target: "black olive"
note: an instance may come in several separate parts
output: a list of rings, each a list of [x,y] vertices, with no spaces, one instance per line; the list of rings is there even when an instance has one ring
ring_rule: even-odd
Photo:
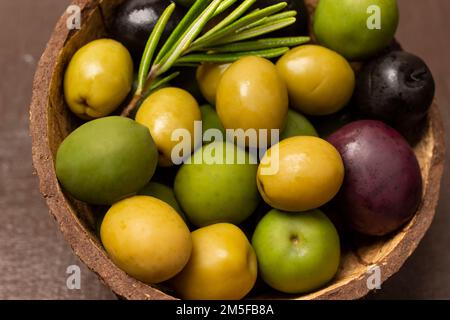
[[[398,130],[411,142],[417,139],[426,123],[427,114],[433,100],[435,91],[435,83],[431,72],[423,60],[412,54],[402,51],[393,51],[366,63],[358,74],[357,81],[352,103],[360,117],[381,120]]]
[[[167,0],[127,0],[117,7],[114,14],[114,19],[110,31],[113,37],[127,47],[131,53],[138,67],[145,46],[150,35],[159,18],[165,9],[170,5],[171,1]],[[168,23],[160,41],[161,46],[183,17],[185,13],[184,9],[179,6],[177,6]]]

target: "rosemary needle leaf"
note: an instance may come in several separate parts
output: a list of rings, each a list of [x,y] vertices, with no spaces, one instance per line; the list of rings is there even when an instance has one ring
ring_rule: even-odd
[[[197,66],[201,63],[175,63],[174,66],[179,67],[185,67],[194,68],[199,67]]]
[[[235,34],[225,37],[214,43],[214,45],[219,45],[236,42],[245,40],[263,35],[283,28],[295,23],[296,18],[288,18],[284,19],[274,22],[262,25],[242,32],[237,34]]]
[[[225,27],[235,21],[243,15],[256,1],[257,0],[245,0],[236,9],[214,27],[210,30],[204,34],[204,37],[208,37],[209,35],[213,34],[219,30],[223,29]]]
[[[210,51],[214,53],[224,53],[239,52],[260,50],[281,47],[292,47],[301,45],[309,42],[311,38],[307,37],[281,37],[279,38],[269,38],[250,41],[246,41],[229,44],[217,47],[208,48],[207,51]]]
[[[218,54],[192,54],[179,58],[176,63],[178,64],[207,62],[214,63],[228,63],[233,62],[243,57],[248,56],[257,56],[270,59],[280,56],[287,52],[290,49],[287,47],[281,47],[272,49],[251,51],[243,52],[230,53]]]
[[[177,26],[171,34],[163,46],[160,50],[155,60],[154,64],[158,64],[164,55],[174,46],[178,39],[182,36],[185,31],[195,20],[205,9],[213,0],[197,0]]]
[[[149,91],[153,91],[164,85],[168,83],[175,78],[181,73],[179,72],[174,72],[169,75],[163,78],[155,80],[150,87]]]
[[[237,33],[265,24],[272,23],[272,22],[287,18],[294,17],[297,15],[297,11],[293,10],[289,10],[291,11],[287,11],[272,15],[273,16],[266,17],[260,20],[248,25],[236,31]]]
[[[147,42],[140,65],[138,75],[138,83],[136,92],[139,94],[141,93],[146,81],[150,68],[151,63],[158,44],[162,34],[175,8],[175,4],[173,3],[167,7],[158,20]]]
[[[215,12],[213,16],[214,17],[220,14],[226,10],[236,2],[238,0],[224,0],[219,6]]]

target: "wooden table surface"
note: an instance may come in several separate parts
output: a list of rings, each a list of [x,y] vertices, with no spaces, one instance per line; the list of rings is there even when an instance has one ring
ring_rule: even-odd
[[[31,145],[28,133],[28,108],[30,100],[32,79],[39,58],[58,18],[68,5],[70,0],[0,0],[0,74],[2,78],[0,82],[0,290],[0,299],[115,299],[114,295],[76,258],[60,233],[38,191],[37,178],[32,174]],[[417,250],[398,273],[382,286],[382,290],[370,295],[369,299],[435,299],[450,298],[450,199],[448,191],[450,186],[450,174],[447,169],[442,185],[441,199],[434,223]],[[433,71],[437,85],[437,98],[447,130],[447,145],[450,133],[450,44],[448,40],[450,27],[450,0],[399,0],[401,11],[401,24],[397,35],[404,48],[424,58]],[[81,267],[81,290],[68,290],[66,284],[66,267],[76,264]],[[445,167],[449,170],[449,161]]]

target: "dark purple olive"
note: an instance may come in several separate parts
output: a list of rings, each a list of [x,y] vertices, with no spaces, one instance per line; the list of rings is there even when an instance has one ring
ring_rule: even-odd
[[[435,93],[435,85],[432,74],[426,64],[419,57],[403,51],[393,51],[366,64],[357,76],[357,81],[352,103],[361,117],[380,120],[388,124],[400,132],[410,141],[415,140],[420,134]]]
[[[301,36],[307,36],[308,34],[309,17],[307,9],[304,0],[286,0],[282,1],[276,0],[257,0],[254,4],[249,11],[257,9],[262,9],[269,6],[277,4],[281,2],[285,2],[288,4],[283,11],[297,10],[296,22],[292,25],[277,31],[268,34],[263,37],[278,37]]]
[[[381,236],[396,230],[409,220],[415,213],[421,200],[422,190],[422,178],[418,162],[413,151],[404,138],[396,131],[382,122],[373,120],[361,120],[349,124],[338,130],[328,138],[329,142],[335,146],[342,156],[345,168],[345,176],[343,185],[336,199],[337,206],[351,228],[363,234]]]
[[[168,0],[128,0],[119,5],[115,12],[113,23],[110,29],[112,36],[126,46],[139,66],[139,62],[148,39],[161,14],[172,3]],[[159,44],[164,42],[177,25],[184,15],[184,10],[179,6],[177,6],[168,23]]]

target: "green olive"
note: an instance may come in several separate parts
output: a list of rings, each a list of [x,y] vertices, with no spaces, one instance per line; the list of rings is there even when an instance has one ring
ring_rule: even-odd
[[[222,124],[219,117],[218,116],[216,111],[212,106],[208,105],[204,105],[200,107],[200,108],[202,116],[202,123],[203,133],[205,134],[208,130],[213,129],[219,130],[223,136],[221,137],[225,137],[226,133],[225,129]],[[213,141],[204,141],[206,144]]]
[[[230,65],[231,64],[220,64],[204,63],[199,66],[197,70],[196,75],[197,81],[203,96],[210,104],[215,105],[216,99],[217,88],[220,81],[223,75]]]
[[[349,101],[353,93],[355,82],[355,77],[354,72],[347,60],[335,52],[326,48],[315,45],[305,45],[293,49],[286,53],[277,63],[277,69],[284,80],[288,88],[290,102],[293,107],[304,114],[313,115],[327,115],[335,113],[342,109]]]
[[[289,109],[286,126],[284,130],[280,136],[280,141],[291,137],[298,136],[313,136],[318,137],[318,134],[314,127],[311,123],[306,117],[299,113]]]
[[[125,197],[135,194],[147,184],[155,171],[158,159],[157,149],[147,128],[128,118],[115,116],[111,116],[90,121],[73,131],[59,146],[56,157],[56,173],[59,181],[64,189],[76,199],[92,204],[105,205],[110,205]]]
[[[156,198],[147,196],[133,196],[115,203],[107,212],[102,222],[100,229],[101,240],[110,258],[117,266],[136,279],[151,284],[163,282],[171,278],[181,271],[187,263],[191,254],[192,244],[191,235],[187,226],[174,209],[166,203]]]
[[[223,124],[226,129],[242,129],[244,130],[253,129],[257,131],[257,135],[261,136],[261,130],[267,130],[267,141],[269,145],[272,129],[283,130],[285,126],[288,110],[288,93],[285,84],[277,71],[276,67],[268,60],[263,58],[253,56],[249,56],[240,59],[232,64],[223,75],[218,87],[216,99],[216,106],[218,114]],[[245,140],[247,145],[249,140]]]
[[[172,135],[176,129],[184,129],[189,132],[191,139],[191,150],[194,150],[195,139],[194,138],[194,121],[201,121],[201,113],[197,102],[190,93],[182,89],[171,87],[158,90],[150,95],[142,104],[136,116],[136,121],[148,127],[160,153],[159,162],[160,166],[171,166],[172,162],[171,158],[172,150],[180,141],[172,139]]]
[[[108,39],[99,39],[89,43],[77,51],[71,60],[65,73],[64,82],[64,93],[67,104],[74,114],[83,119],[92,119],[106,116],[113,112],[124,100],[130,92],[133,82],[133,64],[131,56],[125,47],[120,43],[114,40]]]
[[[263,198],[271,207],[290,212],[305,211],[320,207],[332,199],[338,192],[343,182],[344,176],[344,167],[342,159],[338,151],[328,142],[320,138],[308,136],[296,136],[282,141],[267,151],[259,166],[257,180],[258,188]]]
[[[156,182],[151,181],[142,189],[138,193],[138,195],[151,196],[163,201],[168,204],[177,211],[180,216],[182,217],[185,222],[187,222],[185,215],[180,206],[175,196],[173,189],[163,184]]]

